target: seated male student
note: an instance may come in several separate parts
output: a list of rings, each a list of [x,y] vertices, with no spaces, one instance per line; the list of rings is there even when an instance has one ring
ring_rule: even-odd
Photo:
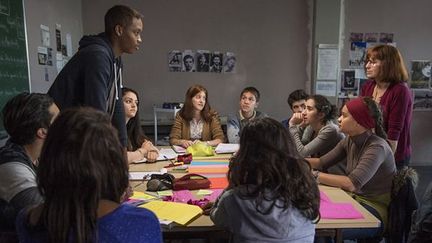
[[[302,113],[305,108],[306,108],[305,103],[308,96],[309,96],[304,90],[298,89],[289,94],[287,101],[293,113],[293,114],[298,113]],[[285,128],[289,128],[289,120],[292,118],[286,118],[288,119],[282,121],[282,123]]]
[[[21,93],[9,100],[4,107],[2,111],[2,118],[5,130],[10,137],[4,146],[0,148],[0,226],[2,230],[14,229],[15,218],[18,212],[23,208],[30,205],[41,203],[43,200],[37,188],[36,179],[36,169],[40,153],[50,125],[57,115],[59,111],[52,98],[45,94],[29,93]]]
[[[229,143],[239,143],[240,139],[240,133],[242,129],[249,121],[253,119],[267,117],[266,114],[256,110],[258,106],[260,95],[259,91],[254,87],[247,87],[243,89],[240,95],[240,100],[239,104],[240,108],[238,112],[235,116],[229,116],[227,124],[227,134]]]

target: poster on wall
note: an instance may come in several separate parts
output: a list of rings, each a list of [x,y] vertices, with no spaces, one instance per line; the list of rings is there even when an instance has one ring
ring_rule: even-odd
[[[411,62],[411,80],[410,84],[412,89],[430,89],[431,87],[431,64],[430,60],[414,60],[412,61]]]
[[[357,97],[359,92],[359,80],[355,78],[355,73],[356,71],[352,69],[343,69],[345,70],[341,70],[340,89],[339,94],[338,93],[339,98],[346,98]]]
[[[394,34],[392,33],[380,33],[380,43],[392,43],[393,41]]]
[[[181,58],[182,60],[182,52],[177,50],[170,50],[168,54],[168,67],[170,72],[181,72],[182,63]]]
[[[359,33],[351,32],[350,35],[350,42],[363,42],[363,33]]]
[[[182,71],[185,72],[194,72],[196,71],[195,64],[195,53],[191,50],[184,50],[182,58],[183,63],[182,67]]]
[[[61,33],[61,26],[60,24],[56,24],[56,28],[55,32],[56,36],[56,48],[57,52],[61,52],[62,50]]]
[[[367,42],[351,42],[349,57],[349,67],[352,68],[362,68],[364,65],[365,53],[366,55]]]
[[[379,34],[377,33],[365,33],[364,41],[368,43],[374,43],[378,42],[378,38]]]
[[[414,94],[414,99],[413,110],[418,111],[432,111],[432,90],[413,90]]]
[[[336,89],[337,83],[334,81],[318,81],[316,82],[315,93],[317,94],[325,96],[334,97],[336,94],[337,87]]]
[[[234,53],[230,52],[226,52],[224,60],[224,70],[223,68],[224,73],[235,73],[236,71],[236,55]]]
[[[208,50],[197,50],[196,53],[196,58],[197,64],[196,68],[197,72],[208,72],[210,67],[210,51]]]
[[[211,54],[210,65],[210,72],[216,73],[220,73],[222,72],[223,64],[223,55],[221,52],[217,51],[216,51]]]
[[[50,36],[49,27],[41,24],[40,26],[41,32],[41,42],[42,46],[49,47],[50,45]]]
[[[320,80],[337,80],[338,55],[338,53],[339,53],[337,48],[319,48],[318,51],[317,72],[317,79]]]

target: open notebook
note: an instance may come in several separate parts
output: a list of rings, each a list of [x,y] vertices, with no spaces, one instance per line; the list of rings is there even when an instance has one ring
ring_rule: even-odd
[[[177,157],[177,153],[171,148],[163,148],[159,150],[159,157],[155,160],[157,161],[161,161],[169,159],[176,159]],[[147,159],[145,158],[142,160],[141,160],[133,162],[134,163],[143,163],[147,161]]]

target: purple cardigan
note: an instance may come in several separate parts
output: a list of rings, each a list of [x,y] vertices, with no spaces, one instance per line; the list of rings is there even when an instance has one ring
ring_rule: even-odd
[[[395,160],[397,165],[402,161],[410,158],[411,154],[410,131],[412,116],[413,100],[411,92],[404,81],[389,86],[381,98],[379,105],[380,104],[383,114],[384,128],[387,133],[388,140],[395,140],[399,142],[395,153]],[[373,96],[373,91],[376,84],[374,80],[368,80],[361,89],[361,96]]]

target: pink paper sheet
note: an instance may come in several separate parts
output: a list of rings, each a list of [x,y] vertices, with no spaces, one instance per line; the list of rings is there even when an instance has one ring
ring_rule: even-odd
[[[205,198],[212,202],[216,201],[216,200],[223,191],[225,189],[210,189],[214,192],[213,193],[204,197]]]
[[[320,208],[321,218],[326,219],[360,219],[364,218],[363,216],[352,204],[348,203],[337,203],[329,202],[321,200],[320,204]]]
[[[324,192],[320,191],[320,197],[321,201],[330,202],[332,201],[330,199]]]

